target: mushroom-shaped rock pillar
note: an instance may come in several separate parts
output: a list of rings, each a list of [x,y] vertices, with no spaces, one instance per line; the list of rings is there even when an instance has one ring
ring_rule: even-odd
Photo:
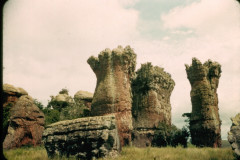
[[[221,121],[219,116],[218,99],[217,90],[219,82],[219,79],[221,75],[221,66],[219,63],[209,60],[203,64],[197,59],[193,57],[191,66],[186,65],[187,78],[189,79],[191,86],[191,91],[190,93],[192,105],[192,112],[190,118],[190,130],[192,139],[192,143],[198,146],[205,146],[217,148],[215,147],[221,147]]]
[[[106,49],[99,54],[97,58],[92,56],[87,61],[96,75],[97,79],[97,82],[94,95],[92,101],[91,112],[93,116],[100,116],[115,113],[118,129],[120,140],[122,146],[127,145],[131,142],[132,121],[132,113],[131,115],[132,102],[131,81],[135,73],[134,73],[136,65],[136,55],[133,50],[130,46],[124,47],[118,46],[118,48],[112,50]]]

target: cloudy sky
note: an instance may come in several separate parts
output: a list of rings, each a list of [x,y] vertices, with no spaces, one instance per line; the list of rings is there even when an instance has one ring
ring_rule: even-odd
[[[186,75],[184,64],[191,64],[192,57],[196,57],[203,62],[209,59],[219,62],[222,66],[222,74],[218,90],[220,115],[222,120],[222,136],[225,140],[231,125],[230,118],[240,111],[240,32],[240,5],[234,0],[119,0],[20,0],[8,0],[4,8],[3,43],[3,63],[4,67],[3,78],[4,83],[8,83],[25,89],[32,97],[37,99],[46,105],[51,95],[55,95],[63,88],[67,88],[72,96],[79,90],[94,92],[96,81],[95,75],[86,61],[92,55],[97,56],[99,52],[107,48],[113,49],[120,45],[124,46],[129,45],[137,52],[137,69],[142,63],[151,62],[155,65],[165,68],[165,71],[169,72],[176,83],[171,99],[173,123],[180,127],[185,125],[182,113],[191,112],[190,91],[191,87]]]

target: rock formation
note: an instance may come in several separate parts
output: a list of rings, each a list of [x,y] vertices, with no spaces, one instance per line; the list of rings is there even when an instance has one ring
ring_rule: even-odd
[[[3,87],[3,107],[8,106],[6,105],[11,105],[11,106],[15,104],[19,98],[20,97],[23,95],[28,95],[28,94],[24,89],[15,87],[9,84],[4,84]]]
[[[132,108],[131,83],[133,77],[136,64],[136,55],[133,50],[128,46],[124,48],[118,45],[118,48],[112,50],[106,49],[99,54],[97,59],[92,56],[87,61],[96,75],[97,79],[97,82],[91,108],[91,113],[95,116],[102,115],[106,115],[115,112],[119,131],[121,145],[126,145],[131,142],[132,120],[131,108]]]
[[[28,95],[28,94],[24,89],[15,87],[9,84],[4,84],[3,87],[2,108],[3,106],[3,133],[1,139],[1,141],[2,143],[5,138],[7,133],[7,131],[9,124],[10,113],[9,113],[11,108],[15,105],[19,98],[24,95]]]
[[[72,97],[68,95],[68,91],[63,93],[60,91],[58,95],[54,96],[51,96],[51,100],[49,104],[49,105],[53,106],[51,107],[60,111],[63,109],[61,108],[64,108],[74,103],[74,101]]]
[[[228,133],[228,140],[232,147],[232,148],[234,151],[238,159],[240,159],[240,113],[239,113],[233,118],[231,118],[232,122],[232,125],[230,131]]]
[[[43,129],[44,131],[44,115],[40,110],[34,103],[33,99],[30,96],[26,95],[22,95],[18,100],[14,106],[10,109],[10,117],[8,129],[8,132],[5,139],[3,144],[3,148],[8,149],[19,147],[26,145],[37,145],[41,144]]]
[[[133,97],[133,106],[132,110],[133,118],[134,135],[133,144],[138,147],[145,147],[151,145],[154,134],[158,127],[159,123],[164,123],[171,126],[171,110],[170,97],[173,89],[175,85],[175,83],[171,77],[171,75],[165,72],[164,69],[157,66],[153,66],[150,62],[145,64],[142,64],[140,69],[136,72],[137,76],[133,81],[132,85]]]
[[[74,98],[75,102],[80,103],[82,103],[91,110],[91,105],[93,98],[93,94],[89,92],[85,91],[80,91],[82,90],[78,91],[79,92],[75,93]]]
[[[120,151],[120,143],[116,124],[116,120],[114,115],[109,115],[105,116],[98,116],[94,117],[82,118],[71,120],[61,121],[47,126],[44,132],[43,137],[43,141],[49,157],[53,157],[56,155],[60,155],[60,156],[64,155],[68,157],[71,156],[75,156],[78,160],[78,158],[83,159],[91,159],[108,156],[113,156]]]
[[[219,79],[221,75],[221,65],[216,62],[209,60],[203,64],[195,58],[193,58],[191,66],[186,65],[187,78],[189,79],[191,86],[191,92],[192,112],[190,116],[190,130],[192,139],[192,143],[198,146],[221,147],[221,122],[218,111],[219,110],[218,105],[218,99],[217,90],[219,82]]]

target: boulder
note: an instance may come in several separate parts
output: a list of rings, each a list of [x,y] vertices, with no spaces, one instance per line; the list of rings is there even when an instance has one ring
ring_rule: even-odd
[[[120,149],[120,143],[117,128],[115,115],[111,114],[113,115],[90,117],[84,118],[80,118],[72,120],[60,121],[56,123],[50,125],[45,128],[43,135],[43,140],[48,156],[52,158],[57,155],[62,156],[64,155],[68,157],[73,156],[79,159],[91,159],[108,156],[116,156]]]
[[[233,150],[234,150],[235,153],[237,158],[240,159],[240,113],[239,113],[233,118],[231,118],[232,122],[232,125],[229,132],[228,133],[228,140],[231,145]]]
[[[175,83],[172,78],[170,74],[164,71],[164,69],[157,66],[153,66],[150,62],[145,64],[142,64],[140,69],[136,72],[137,74],[136,78],[132,81],[133,103],[132,110],[133,118],[134,136],[133,140],[133,144],[138,147],[143,147],[150,146],[152,142],[154,134],[158,127],[159,123],[164,123],[171,126],[171,110],[170,97],[174,87]]]
[[[219,116],[218,99],[217,90],[219,82],[219,79],[221,75],[221,66],[219,63],[209,60],[203,64],[197,59],[193,57],[191,66],[186,65],[187,78],[189,79],[191,86],[191,93],[190,93],[192,105],[192,112],[190,115],[190,130],[192,139],[192,143],[197,146],[217,147],[221,147],[221,121]]]
[[[8,84],[4,84],[3,87],[3,107],[7,106],[8,105],[14,105],[17,101],[19,98],[20,97],[23,95],[28,95],[28,94],[24,89],[15,87],[12,85]]]
[[[87,108],[91,109],[91,105],[93,98],[93,93],[92,93],[85,91],[80,91],[82,90],[78,91],[79,92],[75,93],[74,98],[75,102],[79,103],[83,103]]]
[[[44,131],[44,115],[40,110],[34,103],[34,101],[31,97],[27,95],[22,95],[16,103],[10,110],[10,117],[8,129],[6,137],[3,143],[3,148],[8,149],[19,147],[26,145],[31,145],[35,146],[41,144],[43,129]]]
[[[97,82],[92,102],[91,111],[92,116],[108,115],[106,114],[116,113],[116,118],[120,137],[120,141],[122,145],[127,145],[131,142],[132,120],[132,112],[131,114],[132,104],[131,81],[134,76],[134,74],[136,63],[136,55],[133,50],[130,46],[124,47],[118,46],[118,48],[112,50],[106,49],[99,54],[97,58],[92,56],[87,61],[96,75],[97,79]]]

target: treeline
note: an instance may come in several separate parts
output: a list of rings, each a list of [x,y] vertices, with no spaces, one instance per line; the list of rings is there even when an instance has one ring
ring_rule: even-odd
[[[54,96],[51,96],[51,100],[48,103],[46,107],[44,107],[44,105],[36,99],[35,98],[35,103],[42,112],[44,113],[45,117],[45,126],[56,122],[64,120],[69,120],[84,117],[90,116],[90,112],[89,108],[85,106],[83,102],[81,100],[75,99],[69,96],[69,98],[72,100],[66,101],[61,101],[57,100]],[[62,89],[59,93],[59,94],[63,94],[68,95],[68,90],[66,89]]]

